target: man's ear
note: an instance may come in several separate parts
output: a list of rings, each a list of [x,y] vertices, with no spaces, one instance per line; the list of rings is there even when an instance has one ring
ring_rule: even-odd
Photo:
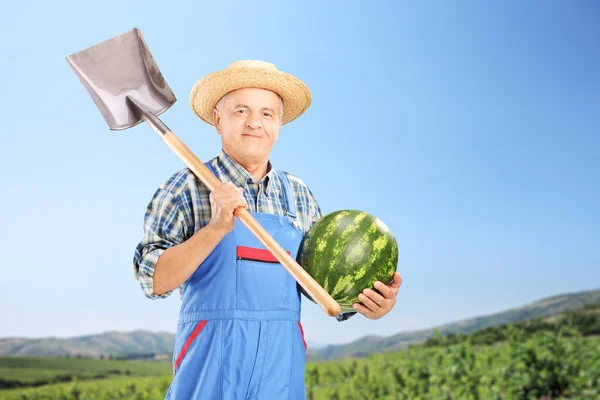
[[[218,111],[215,107],[213,110],[213,118],[217,132],[220,136],[221,132],[220,121],[220,116]]]

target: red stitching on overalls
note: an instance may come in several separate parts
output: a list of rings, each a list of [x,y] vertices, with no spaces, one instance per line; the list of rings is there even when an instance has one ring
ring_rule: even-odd
[[[188,338],[185,343],[183,348],[176,361],[174,368],[176,372],[184,356],[188,350],[190,346],[194,340],[198,335],[202,329],[203,329],[207,322],[206,320],[202,320],[204,321],[200,321],[192,333]]]
[[[298,324],[300,328],[301,333],[303,342],[304,344],[305,349],[307,350],[307,344],[304,337],[304,333],[302,325],[299,321]]]

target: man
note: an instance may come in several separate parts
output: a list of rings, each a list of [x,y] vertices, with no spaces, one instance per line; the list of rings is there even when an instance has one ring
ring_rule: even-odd
[[[300,290],[294,279],[241,223],[236,223],[233,212],[238,207],[246,207],[278,243],[295,258],[302,237],[323,214],[310,189],[297,176],[272,168],[269,155],[283,125],[294,120],[307,109],[311,101],[310,91],[300,80],[276,69],[274,65],[260,61],[238,61],[231,64],[226,70],[215,72],[198,81],[191,92],[190,101],[192,108],[201,119],[214,126],[222,141],[222,153],[206,164],[222,183],[210,193],[187,167],[171,176],[155,193],[147,208],[144,224],[144,237],[135,250],[134,264],[136,275],[147,297],[154,299],[167,297],[178,287],[182,299],[173,358],[174,377],[166,399],[305,399],[304,379],[306,348],[300,317]],[[393,308],[401,281],[398,272],[389,287],[380,282],[376,286],[378,293],[367,288],[360,298],[362,304],[354,304],[356,312],[338,316],[341,321],[358,312],[371,319],[381,318]]]

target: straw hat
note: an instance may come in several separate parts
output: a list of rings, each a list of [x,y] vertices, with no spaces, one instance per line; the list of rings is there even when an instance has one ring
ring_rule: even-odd
[[[266,89],[275,92],[282,98],[284,109],[282,124],[286,124],[294,120],[307,110],[311,102],[311,92],[304,83],[297,78],[287,73],[278,70],[272,63],[256,60],[239,60],[231,63],[227,69],[215,72],[200,79],[193,87],[190,96],[190,104],[193,110],[201,119],[214,126],[213,109],[222,96],[233,90],[250,87]]]

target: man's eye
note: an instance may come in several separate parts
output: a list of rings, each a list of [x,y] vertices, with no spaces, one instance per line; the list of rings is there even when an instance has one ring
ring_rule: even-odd
[[[237,110],[236,113],[241,113],[245,111],[246,110]]]
[[[271,117],[271,114],[269,113],[264,113],[265,116]]]

